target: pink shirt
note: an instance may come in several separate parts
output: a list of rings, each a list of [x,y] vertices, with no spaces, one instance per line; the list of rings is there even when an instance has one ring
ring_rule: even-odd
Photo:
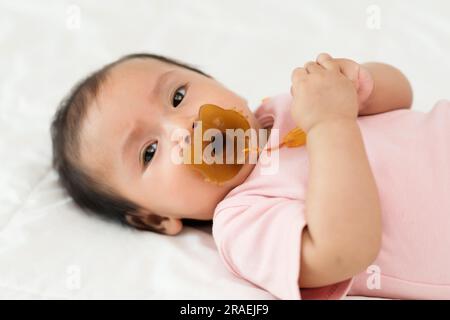
[[[279,149],[278,158],[270,157],[260,159],[246,181],[232,190],[216,207],[213,220],[213,235],[222,259],[231,272],[266,290],[281,299],[339,299],[348,294],[394,298],[443,298],[450,299],[450,102],[442,99],[427,113],[409,110],[398,110],[377,115],[357,118],[379,192],[382,208],[382,245],[378,257],[367,270],[345,281],[324,287],[311,289],[299,289],[298,282],[300,264],[301,232],[307,223],[304,215],[308,175],[307,147]],[[280,139],[295,125],[290,115],[291,94],[283,94],[274,97],[257,108],[255,114],[264,127],[273,122],[273,128],[279,129],[279,136],[271,134],[268,145],[277,145]],[[278,160],[278,169],[273,172],[267,169]]]

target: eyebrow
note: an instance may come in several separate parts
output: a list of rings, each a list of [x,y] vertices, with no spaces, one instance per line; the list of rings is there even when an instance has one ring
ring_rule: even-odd
[[[125,158],[129,153],[129,151],[140,134],[139,126],[133,125],[133,127],[125,134],[125,138],[121,141],[123,141],[120,146],[120,151],[122,162],[125,162]],[[155,86],[152,89],[150,93],[151,101],[160,92],[162,87],[168,76],[172,74],[172,73],[177,70],[173,69],[162,74],[157,78]],[[139,163],[140,165],[140,159],[138,159]]]

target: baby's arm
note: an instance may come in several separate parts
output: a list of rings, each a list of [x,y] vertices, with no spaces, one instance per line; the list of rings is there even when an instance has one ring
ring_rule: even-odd
[[[413,95],[410,83],[407,78],[403,75],[401,71],[387,64],[372,62],[374,63],[365,63],[361,65],[371,74],[374,83],[373,90],[369,97],[360,107],[359,115],[370,115],[411,107]]]
[[[356,119],[358,115],[359,104],[354,84],[340,72],[340,66],[334,61],[324,59],[321,66],[313,62],[308,63],[305,67],[294,70],[291,90],[293,95],[292,114],[294,120],[308,135],[307,147],[310,166],[307,191],[305,216],[307,224],[302,233],[302,244],[300,265],[299,286],[304,288],[325,286],[346,280],[361,272],[371,264],[378,254],[381,244],[381,207],[379,201],[377,187],[367,158],[361,133]]]
[[[361,134],[357,122],[353,120],[334,120],[320,123],[308,132],[308,142],[307,146],[310,163],[310,170],[306,204],[306,219],[309,226],[303,231],[302,240],[301,274],[299,281],[300,287],[319,287],[343,281],[365,270],[375,259],[379,251],[381,235],[381,221],[378,195],[372,172],[367,159]]]

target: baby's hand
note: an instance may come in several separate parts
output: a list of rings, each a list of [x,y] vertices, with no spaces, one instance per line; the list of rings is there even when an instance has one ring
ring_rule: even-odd
[[[341,58],[332,58],[329,54],[325,53],[321,53],[316,57],[316,62],[324,67],[332,61],[336,63],[339,67],[341,72],[354,83],[356,89],[358,94],[358,101],[361,106],[368,98],[372,92],[374,84],[373,78],[372,77],[368,70],[353,60]]]
[[[348,119],[355,120],[358,115],[359,107],[357,91],[354,84],[351,79],[342,73],[340,65],[333,59],[322,60],[323,65],[311,61],[305,64],[304,68],[296,68],[292,74],[292,79],[291,93],[293,97],[293,102],[291,108],[291,112],[294,120],[307,134],[316,124],[326,121],[334,121],[338,119]]]

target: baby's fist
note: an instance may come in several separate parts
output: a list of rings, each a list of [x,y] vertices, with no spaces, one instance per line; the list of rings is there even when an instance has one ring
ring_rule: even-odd
[[[368,70],[356,62],[352,60],[343,58],[332,58],[328,53],[322,53],[317,56],[316,62],[325,67],[334,64],[338,66],[340,70],[346,77],[352,81],[358,94],[358,101],[361,106],[368,98],[372,92],[374,84],[373,79],[371,75]]]
[[[291,108],[291,113],[294,120],[304,131],[308,133],[312,127],[321,122],[329,121],[333,121],[340,118],[351,119],[356,119],[358,114],[358,99],[356,90],[352,81],[341,72],[339,66],[334,62],[326,62],[325,67],[315,62],[309,62],[302,68],[296,68],[292,74],[292,80],[291,93],[293,97],[293,102]]]

